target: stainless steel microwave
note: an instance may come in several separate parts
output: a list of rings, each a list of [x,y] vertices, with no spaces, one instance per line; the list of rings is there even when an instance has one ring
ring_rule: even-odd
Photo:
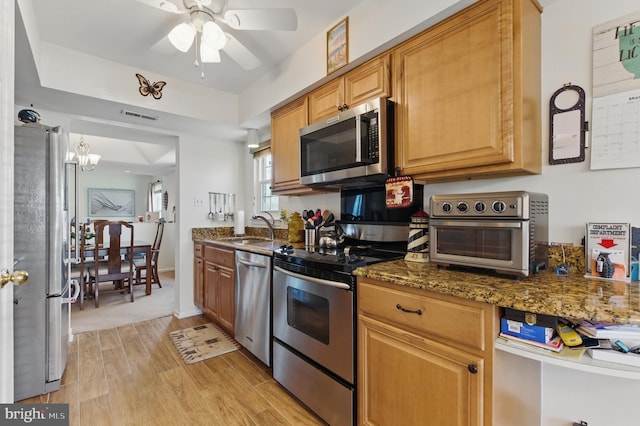
[[[453,265],[486,269],[509,275],[526,276],[546,268],[548,260],[548,195],[522,191],[503,192],[464,194],[434,195],[430,198],[429,236],[430,252],[430,262],[442,265]]]
[[[367,181],[384,180],[393,164],[392,146],[393,134],[393,103],[386,98],[379,98],[344,111],[331,117],[312,124],[300,130],[300,184],[314,186],[338,186],[344,184]]]

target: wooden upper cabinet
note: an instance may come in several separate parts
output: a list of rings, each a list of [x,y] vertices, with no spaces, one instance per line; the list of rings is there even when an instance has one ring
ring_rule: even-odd
[[[271,146],[273,175],[272,180],[272,192],[284,195],[292,195],[311,192],[311,189],[300,184],[300,165],[299,130],[307,125],[308,108],[307,97],[303,97],[273,112],[271,116]]]
[[[394,94],[396,102],[396,161],[403,175],[409,175],[431,181],[531,173],[541,173],[540,100],[540,10],[536,0],[487,0],[475,4],[394,49]]]
[[[309,94],[309,123],[313,123],[322,119],[336,115],[343,109],[358,105],[374,98],[390,96],[390,54],[384,54],[369,61],[342,76],[330,81]]]

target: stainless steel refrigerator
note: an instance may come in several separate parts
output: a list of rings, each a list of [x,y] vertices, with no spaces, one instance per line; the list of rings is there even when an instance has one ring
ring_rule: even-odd
[[[69,330],[69,291],[73,286],[69,277],[69,265],[67,261],[69,253],[69,204],[77,199],[70,200],[68,181],[77,186],[74,175],[75,171],[65,164],[65,150],[60,129],[36,124],[15,126],[14,241],[14,269],[26,270],[29,275],[28,282],[14,288],[14,393],[16,401],[58,389],[66,365]]]

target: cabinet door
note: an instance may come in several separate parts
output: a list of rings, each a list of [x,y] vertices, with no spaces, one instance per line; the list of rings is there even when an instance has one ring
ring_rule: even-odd
[[[369,61],[346,74],[344,78],[345,97],[345,102],[349,107],[358,105],[372,99],[391,96],[390,83],[390,76],[389,55],[385,54]]]
[[[390,96],[390,80],[389,55],[386,54],[375,58],[359,66],[346,74],[327,83],[309,94],[309,122],[312,123],[339,114],[341,108],[351,108],[374,98]]]
[[[315,90],[308,95],[309,109],[309,123],[314,123],[322,119],[337,115],[345,104],[344,91],[344,78],[337,78]]]
[[[483,425],[483,405],[484,367],[482,358],[428,340],[364,316],[359,315],[359,330],[358,415],[360,424],[369,425],[423,425],[427,426],[460,425]]]
[[[397,161],[402,173],[419,177],[440,177],[480,175],[493,172],[539,172],[541,141],[531,145],[522,141],[529,136],[521,132],[525,121],[531,124],[539,123],[539,95],[528,87],[539,83],[539,68],[530,57],[539,58],[539,31],[536,49],[535,20],[539,18],[539,11],[529,13],[534,6],[530,0],[488,0],[472,6],[394,50],[395,95],[397,99]],[[514,6],[520,11],[526,7],[529,21],[514,21]],[[522,73],[525,66],[531,66],[530,82],[523,82]],[[527,31],[527,40],[527,45],[521,35]],[[527,130],[536,132],[532,126],[526,125]],[[528,112],[523,114],[525,106]]]
[[[271,126],[272,137],[271,144],[273,177],[272,192],[287,195],[294,195],[300,193],[310,192],[312,190],[300,184],[300,163],[299,130],[307,125],[308,107],[306,96],[289,104],[273,113],[271,120]]]
[[[204,312],[207,317],[217,322],[219,315],[218,309],[219,303],[218,299],[220,282],[219,284],[219,267],[212,263],[205,261],[204,264],[204,280],[203,284],[204,290]]]
[[[204,284],[203,286],[204,278],[204,262],[202,258],[194,258],[194,304],[198,307],[202,309],[204,308]]]
[[[235,309],[235,275],[234,270],[220,267],[219,270],[219,288],[218,323],[229,333],[233,336],[234,331]]]

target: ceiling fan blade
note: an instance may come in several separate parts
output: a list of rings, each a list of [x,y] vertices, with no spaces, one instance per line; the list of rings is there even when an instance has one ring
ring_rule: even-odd
[[[223,48],[224,51],[245,70],[250,70],[256,68],[262,64],[259,58],[256,56],[233,36],[227,33],[226,32],[227,42]]]
[[[294,8],[274,8],[272,9],[261,9],[229,10],[224,13],[224,20],[231,28],[239,30],[271,30],[294,31],[297,29],[297,15]]]
[[[139,2],[147,5],[164,11],[179,14],[189,13],[183,7],[182,1],[178,0],[136,0]]]

